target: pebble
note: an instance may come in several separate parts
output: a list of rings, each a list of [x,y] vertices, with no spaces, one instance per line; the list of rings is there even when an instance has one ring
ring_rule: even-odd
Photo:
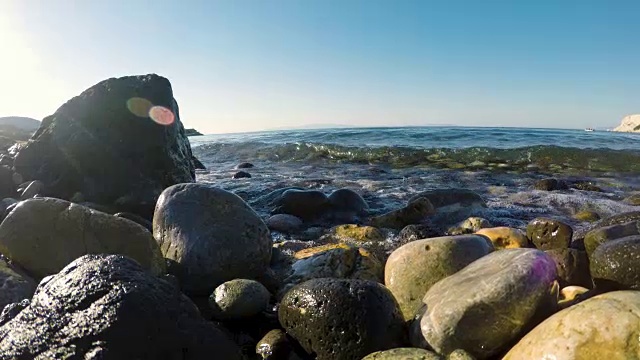
[[[261,283],[254,280],[244,279],[235,279],[226,282],[218,286],[209,298],[209,303],[213,311],[213,318],[220,320],[230,320],[246,318],[254,316],[266,310],[270,299],[270,293]]]
[[[557,220],[546,218],[537,218],[528,223],[526,230],[526,236],[539,250],[561,249],[568,248],[571,242],[573,235],[573,229],[568,225]]]
[[[506,249],[523,248],[528,246],[528,240],[524,233],[521,230],[507,227],[496,227],[492,228],[487,228],[481,229],[475,234],[484,236],[491,241],[495,249]]]

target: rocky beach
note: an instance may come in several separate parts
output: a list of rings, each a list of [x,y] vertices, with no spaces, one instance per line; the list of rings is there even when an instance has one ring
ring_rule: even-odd
[[[4,132],[0,160],[0,268],[0,359],[265,359],[269,360],[476,359],[640,359],[640,147],[634,134],[591,135],[530,129],[517,133],[542,140],[528,144],[511,129],[386,129],[240,134],[209,137],[184,128],[170,82],[154,74],[103,80],[62,105],[33,132]],[[445,146],[456,142],[480,145]]]

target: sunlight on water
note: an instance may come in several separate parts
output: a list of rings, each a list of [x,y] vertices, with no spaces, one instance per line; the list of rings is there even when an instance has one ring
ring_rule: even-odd
[[[139,117],[150,118],[158,124],[167,126],[172,124],[175,120],[175,117],[172,111],[162,106],[155,106],[147,99],[137,97],[133,97],[128,100],[126,104],[127,108],[135,115]]]

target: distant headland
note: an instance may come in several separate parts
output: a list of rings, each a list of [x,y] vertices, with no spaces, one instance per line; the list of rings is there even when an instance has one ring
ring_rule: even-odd
[[[624,117],[621,122],[619,126],[613,129],[613,131],[622,132],[631,132],[640,133],[640,114],[629,115]]]

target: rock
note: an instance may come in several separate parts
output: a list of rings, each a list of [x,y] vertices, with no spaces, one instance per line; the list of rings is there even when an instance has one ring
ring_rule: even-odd
[[[3,259],[0,259],[0,309],[2,309],[9,304],[31,298],[36,288],[36,282]]]
[[[254,316],[267,309],[270,297],[270,293],[261,283],[254,280],[242,279],[236,279],[225,282],[217,287],[209,298],[209,304],[214,311],[213,315],[215,319],[221,320],[240,319]]]
[[[192,156],[192,161],[195,169],[206,170],[206,168],[204,164],[194,156]]]
[[[272,212],[272,214],[277,214],[282,213],[296,216],[306,221],[320,218],[330,208],[330,204],[326,195],[320,191],[312,190],[302,190],[290,189],[283,192],[279,198],[274,201],[275,208]]]
[[[441,222],[452,225],[468,217],[474,212],[486,208],[486,203],[479,194],[471,190],[456,188],[445,189],[431,190],[419,193],[409,200],[409,203],[421,197],[427,198],[431,203],[435,209],[436,213],[434,217],[436,222]]]
[[[25,200],[31,198],[35,197],[37,195],[41,194],[44,188],[44,184],[41,181],[35,180],[29,183],[29,184],[24,190],[21,195],[21,199]]]
[[[562,249],[568,248],[571,242],[573,234],[573,229],[568,225],[557,220],[545,218],[536,218],[527,224],[526,233],[527,237],[539,250]]]
[[[315,359],[324,360],[359,359],[375,351],[390,349],[403,344],[405,340],[404,327],[402,318],[392,294],[383,285],[370,281],[335,279],[325,278],[307,281],[295,287],[286,293],[279,306],[278,313],[279,321],[288,334],[297,340],[308,354],[315,354]]]
[[[603,219],[593,226],[590,230],[603,227],[614,225],[623,224],[634,221],[640,221],[640,211],[634,211],[632,212],[622,213]]]
[[[25,146],[18,153],[14,162],[15,170],[27,180],[41,180],[45,185],[43,196],[69,199],[77,192],[84,194],[86,201],[115,206],[118,210],[136,213],[150,219],[157,198],[165,188],[174,184],[194,181],[195,172],[190,144],[179,116],[178,106],[174,98],[170,82],[165,78],[152,74],[141,76],[131,76],[104,80],[63,104],[54,114],[43,119],[40,127]]]
[[[408,225],[401,230],[398,235],[398,244],[403,245],[413,241],[429,238],[442,236],[442,234],[431,226],[423,224],[411,224],[413,225]]]
[[[287,214],[278,214],[270,216],[266,223],[269,229],[280,232],[285,233],[290,233],[298,231],[302,227],[303,223],[301,219],[295,216]]]
[[[152,222],[138,215],[131,213],[124,212],[114,214],[115,217],[118,217],[130,220],[135,222],[147,229],[150,233],[151,232],[153,231],[152,226]]]
[[[590,269],[596,288],[623,290],[629,289],[640,290],[640,235],[636,235],[605,242],[594,250],[590,258]]]
[[[252,168],[255,166],[251,163],[248,162],[244,162],[239,164],[236,166],[236,169],[243,169]]]
[[[592,230],[585,234],[584,241],[585,248],[590,258],[596,248],[609,241],[629,236],[640,235],[640,221],[631,221],[631,222],[602,227]]]
[[[589,260],[585,251],[569,248],[563,249],[553,249],[544,251],[556,262],[557,278],[560,286],[563,287],[570,285],[577,285],[589,288],[593,288],[593,283],[591,277],[589,267]]]
[[[635,193],[637,194],[633,194],[624,199],[624,202],[627,204],[635,206],[640,206],[640,193]]]
[[[198,131],[197,130],[192,128],[187,128],[189,129],[185,129],[185,134],[188,136],[202,136],[203,134]]]
[[[56,274],[42,281],[31,301],[20,311],[3,318],[4,323],[0,328],[0,359],[76,359],[208,359],[212,354],[221,359],[240,359],[239,349],[216,325],[203,319],[191,301],[169,283],[149,274],[135,262],[123,256],[107,255],[87,255],[76,260]]]
[[[328,199],[334,211],[352,213],[356,215],[361,215],[366,213],[369,209],[368,205],[364,199],[357,193],[349,189],[338,189],[329,195]]]
[[[451,353],[447,356],[447,360],[477,360],[473,356],[464,350],[462,349],[456,349]]]
[[[427,198],[419,198],[418,199],[411,201],[406,207],[389,212],[385,214],[373,217],[369,220],[369,225],[382,228],[390,228],[399,230],[409,225],[420,223],[427,217],[434,214],[434,207]]]
[[[0,201],[0,222],[2,221],[15,206],[18,202],[16,199],[10,198],[5,198],[1,200]]]
[[[13,178],[14,172],[7,166],[0,166],[0,198],[8,198],[16,196],[16,185]]]
[[[581,297],[589,291],[589,289],[579,286],[568,286],[561,289],[558,300],[559,309],[564,309],[570,306],[574,305],[580,301]]]
[[[292,346],[284,331],[280,329],[275,329],[270,331],[260,340],[258,342],[256,346],[256,354],[260,355],[263,360],[282,360],[287,359],[292,350]]]
[[[360,248],[345,244],[329,244],[331,245],[321,246],[300,251],[295,254],[294,257],[300,259],[292,265],[292,272],[285,280],[285,285],[282,290],[285,291],[295,285],[310,279],[321,278],[356,279],[376,281],[381,282],[383,277],[383,265],[378,258],[377,258],[364,248]]]
[[[345,224],[331,228],[327,236],[331,238],[336,242],[357,243],[362,243],[371,242],[378,243],[383,241],[386,239],[386,235],[379,229],[371,226],[362,226],[354,224]]]
[[[157,243],[145,228],[129,220],[116,217],[59,199],[47,198],[35,198],[20,202],[0,225],[0,252],[6,256],[30,274],[38,279],[58,272],[74,260],[86,254],[120,254],[128,256],[137,261],[146,269],[156,275],[165,272],[165,263]]]
[[[638,329],[640,329],[640,292],[634,291],[617,291],[596,296],[561,311],[547,319],[522,338],[505,356],[503,360],[543,359],[639,359],[640,351],[638,343]]]
[[[599,214],[595,212],[591,211],[584,210],[576,213],[573,217],[574,219],[582,221],[590,222],[594,222],[600,220],[601,218]]]
[[[547,178],[536,181],[533,186],[536,190],[548,191],[563,190],[568,190],[568,185],[562,180],[554,178]]]
[[[483,218],[479,217],[469,217],[448,230],[446,234],[452,235],[456,235],[471,234],[485,228],[490,228],[494,226],[487,220]]]
[[[535,249],[508,249],[495,252],[483,257],[456,273],[440,281],[431,287],[424,297],[423,302],[426,306],[424,313],[415,320],[412,329],[412,345],[420,347],[430,347],[440,354],[448,354],[457,349],[463,349],[479,359],[486,359],[497,354],[501,351],[535,320],[536,313],[549,303],[556,303],[556,296],[551,291],[556,275],[555,264],[551,258],[543,252]]]
[[[633,115],[628,115],[623,118],[619,126],[613,129],[613,131],[622,132],[640,132],[640,114],[631,114]]]
[[[443,358],[437,354],[433,352],[426,350],[418,348],[398,348],[390,350],[380,351],[368,355],[361,360],[443,360]]]
[[[272,243],[269,230],[265,224],[252,208],[236,195],[227,191],[202,184],[178,184],[166,189],[159,198],[153,221],[153,234],[159,245],[164,256],[177,262],[180,270],[176,275],[179,279],[184,291],[189,294],[207,296],[221,283],[238,278],[254,279],[267,269],[270,261]]]
[[[457,272],[476,260],[490,253],[493,249],[492,245],[482,236],[472,235],[460,235],[418,240],[407,244],[395,250],[387,260],[385,268],[385,284],[395,297],[405,320],[409,320],[414,317],[417,311],[422,305],[422,299],[428,290],[437,282]]]
[[[524,233],[521,230],[507,227],[495,227],[493,228],[489,228],[481,229],[475,234],[484,236],[489,239],[495,248],[496,249],[504,249],[523,248],[528,246],[528,240]]]
[[[587,181],[577,181],[579,182],[575,182],[570,185],[571,187],[572,188],[584,191],[598,192],[602,192],[603,190],[599,187]]]
[[[250,173],[243,171],[238,171],[231,177],[234,179],[250,178],[252,177]]]

